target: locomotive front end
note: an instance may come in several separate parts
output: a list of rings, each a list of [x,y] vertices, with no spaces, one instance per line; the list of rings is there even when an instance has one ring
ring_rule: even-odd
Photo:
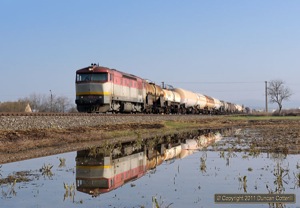
[[[76,71],[76,98],[75,102],[77,105],[77,110],[80,112],[106,112],[110,108],[111,98],[111,88],[112,86],[110,82],[110,69],[101,66],[94,65]]]

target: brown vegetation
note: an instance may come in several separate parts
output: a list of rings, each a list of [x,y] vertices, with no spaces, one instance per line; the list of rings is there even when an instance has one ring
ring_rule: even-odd
[[[66,152],[80,150],[96,145],[100,145],[104,140],[115,141],[127,141],[131,140],[151,138],[166,134],[173,134],[179,131],[185,132],[197,129],[230,128],[252,129],[254,133],[252,136],[253,140],[251,146],[255,149],[259,148],[260,151],[276,151],[285,153],[294,152],[295,149],[300,150],[300,120],[298,119],[242,119],[233,119],[230,117],[213,117],[196,120],[172,122],[172,128],[165,121],[148,123],[132,123],[126,124],[77,127],[62,129],[51,128],[47,129],[13,130],[4,130],[0,131],[0,163],[3,163],[36,157],[56,154]],[[255,132],[259,132],[260,136],[255,136]],[[179,128],[181,124],[183,128]]]
[[[14,102],[6,102],[0,103],[0,112],[26,112],[26,110],[29,105],[30,104],[26,101],[18,100],[20,101]],[[31,109],[30,110],[31,112]]]
[[[278,115],[283,116],[300,116],[300,109],[285,109],[281,110],[280,114],[279,111],[276,111],[272,114],[275,116],[280,116]]]
[[[51,95],[39,94],[34,93],[25,98],[22,98],[17,101],[7,102],[0,103],[0,112],[29,112],[25,110],[28,105],[29,105],[33,112],[77,112],[73,103],[70,99],[64,96],[57,96],[51,92]]]

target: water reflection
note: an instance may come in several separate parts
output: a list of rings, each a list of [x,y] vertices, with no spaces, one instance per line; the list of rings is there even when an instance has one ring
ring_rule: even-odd
[[[39,171],[43,174],[41,175],[50,179],[52,178],[53,174],[51,168],[52,170],[53,165],[50,164],[46,165],[44,164],[40,170]]]
[[[105,193],[123,185],[125,183],[129,181],[140,177],[145,174],[146,168],[146,159],[145,154],[143,150],[135,150],[133,154],[127,155],[121,155],[119,156],[112,153],[108,155],[103,154],[99,154],[95,156],[90,156],[89,151],[81,151],[77,152],[76,163],[76,182],[77,190],[97,196],[101,193]]]
[[[64,182],[63,184],[64,186],[65,191],[64,195],[64,199],[63,199],[64,201],[68,199],[72,199],[71,200],[74,204],[75,200],[75,187],[74,183],[69,185],[70,184],[68,184]]]
[[[125,143],[122,144],[118,143],[108,151],[107,145],[77,152],[76,161],[76,186],[78,191],[90,194],[95,197],[101,194],[109,192],[131,181],[139,178],[146,174],[147,171],[152,170],[164,162],[170,163],[177,158],[183,158],[220,140],[222,137],[218,129],[215,131],[206,131],[201,135],[193,139],[171,139],[169,138],[164,141],[157,140],[155,144],[145,141],[141,144],[137,146],[137,142]],[[201,159],[201,171],[205,173],[206,169],[205,161],[206,159],[205,154]]]
[[[242,207],[253,207],[253,205],[238,204],[220,205],[214,203],[214,193],[295,193],[299,204],[300,198],[299,194],[300,186],[300,155],[288,155],[276,153],[257,153],[246,146],[240,151],[236,151],[236,146],[225,149],[224,141],[230,141],[234,144],[232,137],[228,137],[228,132],[217,131],[201,131],[197,137],[188,136],[181,138],[173,136],[151,140],[144,140],[138,139],[133,142],[111,144],[105,141],[101,147],[92,147],[87,150],[69,153],[8,164],[0,166],[0,194],[1,207],[59,207],[152,207],[158,205],[162,207]],[[257,204],[256,207],[297,207],[297,204],[270,204]],[[234,138],[240,141],[239,146],[243,146],[243,140],[249,141],[241,136]],[[220,135],[227,135],[225,139]]]

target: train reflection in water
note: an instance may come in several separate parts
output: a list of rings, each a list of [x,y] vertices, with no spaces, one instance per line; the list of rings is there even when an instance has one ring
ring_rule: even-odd
[[[97,196],[100,194],[109,192],[123,185],[128,182],[139,178],[146,174],[147,171],[154,169],[165,161],[169,161],[179,158],[183,158],[193,153],[194,152],[206,147],[215,142],[219,141],[222,137],[219,131],[203,131],[203,134],[193,139],[171,139],[171,141],[166,141],[156,142],[156,144],[146,141],[142,144],[137,144],[137,142],[110,145],[111,148],[107,147],[102,147],[92,148],[88,150],[78,151],[76,159],[76,186],[78,191],[87,193],[93,196]]]

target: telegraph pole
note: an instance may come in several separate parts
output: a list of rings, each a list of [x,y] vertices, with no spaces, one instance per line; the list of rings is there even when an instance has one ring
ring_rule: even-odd
[[[265,107],[267,113],[268,111],[268,103],[267,90],[267,81],[265,81]]]
[[[50,111],[52,112],[53,106],[53,97],[51,89],[50,91],[50,103],[51,107]]]

